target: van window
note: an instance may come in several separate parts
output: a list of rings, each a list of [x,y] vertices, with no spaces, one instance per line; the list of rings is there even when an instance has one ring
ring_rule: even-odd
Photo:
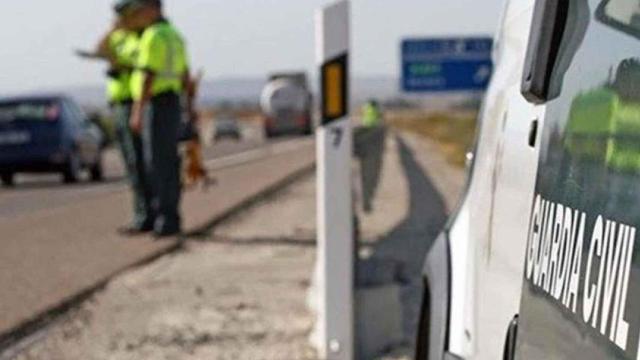
[[[640,0],[609,0],[602,3],[598,12],[598,16],[600,20],[612,26],[617,29],[637,37],[640,37]]]
[[[32,101],[28,102],[0,103],[0,122],[27,121],[48,121],[57,120],[60,113],[60,109],[55,103],[48,101]]]

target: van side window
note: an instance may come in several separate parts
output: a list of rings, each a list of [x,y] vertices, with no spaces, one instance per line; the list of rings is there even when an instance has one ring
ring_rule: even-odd
[[[640,1],[636,0],[607,0],[602,2],[597,11],[597,18],[604,23],[614,28],[636,37],[640,39]]]

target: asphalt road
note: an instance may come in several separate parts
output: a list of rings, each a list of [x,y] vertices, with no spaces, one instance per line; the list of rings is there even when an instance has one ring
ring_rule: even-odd
[[[56,176],[24,176],[19,178],[15,188],[0,190],[0,290],[0,351],[1,356],[3,344],[11,341],[10,335],[12,330],[31,321],[37,321],[45,313],[125,269],[174,247],[176,239],[155,242],[150,236],[127,238],[120,237],[114,229],[125,223],[130,216],[129,196],[116,152],[110,152],[107,157],[107,182],[98,184],[84,182],[71,186],[61,184]],[[278,138],[275,142],[249,138],[242,142],[220,142],[206,150],[206,164],[218,181],[217,185],[204,190],[194,189],[183,194],[182,209],[184,217],[184,227],[187,234],[199,231],[213,220],[222,218],[233,209],[239,207],[298,173],[310,168],[315,160],[313,138]]]
[[[110,148],[105,154],[104,163],[105,181],[100,183],[92,183],[86,179],[76,184],[62,184],[61,176],[56,174],[40,175],[19,174],[16,178],[16,186],[12,188],[0,187],[0,219],[19,215],[48,208],[54,208],[72,203],[89,199],[122,189],[126,184],[124,180],[124,170],[118,151]],[[267,140],[254,127],[248,126],[243,129],[244,137],[242,141],[228,140],[221,140],[204,149],[205,160],[211,165],[218,160],[225,164],[225,159],[232,159],[231,163],[235,162],[233,158],[243,154],[250,154],[246,157],[248,161],[253,157],[265,155],[282,144],[300,141],[299,139],[287,138],[278,138],[274,140]]]

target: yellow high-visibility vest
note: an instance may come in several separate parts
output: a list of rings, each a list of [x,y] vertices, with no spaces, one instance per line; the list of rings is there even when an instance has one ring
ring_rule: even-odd
[[[109,36],[108,43],[110,50],[115,57],[117,69],[114,77],[110,77],[107,83],[107,96],[110,102],[118,102],[127,101],[132,99],[131,86],[131,77],[133,66],[134,68],[138,47],[138,34],[124,30],[116,30]]]
[[[134,72],[131,79],[133,99],[138,101],[142,96],[146,74],[150,72],[155,75],[152,87],[152,95],[168,92],[174,92],[179,95],[183,90],[183,77],[188,68],[188,59],[185,44],[182,37],[174,27],[168,22],[163,20],[152,25],[143,32],[139,44],[139,51]]]

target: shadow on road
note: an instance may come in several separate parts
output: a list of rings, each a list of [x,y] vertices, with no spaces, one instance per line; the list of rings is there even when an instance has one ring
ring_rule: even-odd
[[[404,171],[404,177],[407,182],[409,195],[408,215],[401,223],[372,245],[370,258],[359,260],[357,275],[357,283],[359,287],[378,286],[389,283],[400,286],[400,299],[402,307],[402,316],[403,338],[406,343],[413,345],[417,328],[422,297],[422,287],[421,272],[426,253],[447,221],[445,202],[427,175],[417,161],[411,149],[400,137],[396,137],[401,165]]]

